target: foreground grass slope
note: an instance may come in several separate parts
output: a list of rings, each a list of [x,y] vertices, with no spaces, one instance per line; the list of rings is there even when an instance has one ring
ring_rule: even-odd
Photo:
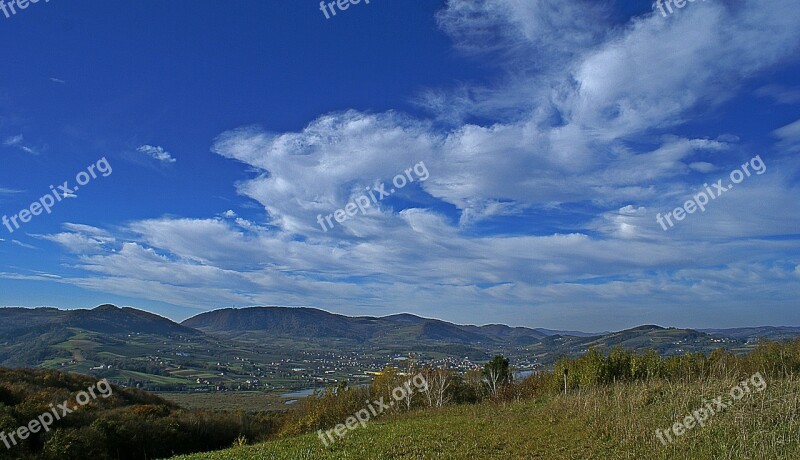
[[[769,381],[764,392],[748,394],[725,411],[712,416],[705,427],[696,426],[668,446],[663,446],[653,434],[657,428],[665,429],[714,398],[728,394],[737,380],[719,380],[674,384],[656,382],[621,384],[584,390],[567,395],[502,404],[487,402],[477,405],[414,412],[395,416],[388,415],[350,433],[331,447],[325,448],[316,435],[304,435],[257,445],[176,458],[185,460],[326,459],[503,459],[511,458],[570,459],[800,459],[800,382],[795,379]]]

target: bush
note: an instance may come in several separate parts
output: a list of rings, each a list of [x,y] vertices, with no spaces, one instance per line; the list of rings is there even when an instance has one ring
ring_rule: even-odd
[[[322,429],[329,429],[345,420],[359,410],[364,408],[374,395],[369,387],[349,387],[346,382],[342,382],[338,387],[332,387],[325,390],[319,391],[297,403],[296,407],[290,413],[281,431],[282,435],[294,435]]]

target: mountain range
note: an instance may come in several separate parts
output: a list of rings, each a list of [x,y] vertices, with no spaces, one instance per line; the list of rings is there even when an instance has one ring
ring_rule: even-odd
[[[255,307],[242,309],[224,309],[207,312],[185,320],[181,324],[207,333],[227,336],[256,335],[288,336],[309,339],[338,339],[351,341],[358,344],[369,343],[379,344],[399,340],[425,341],[480,345],[502,344],[525,345],[536,343],[547,335],[534,329],[501,325],[463,326],[439,320],[422,318],[411,314],[401,314],[382,317],[350,317],[311,308]]]
[[[635,350],[651,348],[665,355],[710,351],[722,347],[738,353],[752,349],[759,338],[783,340],[800,337],[800,327],[766,327],[693,330],[646,325],[618,332],[590,333],[492,325],[460,325],[405,313],[381,317],[351,317],[312,308],[260,307],[215,310],[199,314],[180,323],[134,308],[102,305],[93,309],[63,310],[52,308],[0,308],[0,365],[8,367],[56,368],[73,372],[101,375],[118,383],[135,385],[150,389],[186,389],[203,387],[248,388],[302,388],[340,379],[361,379],[365,372],[379,370],[386,364],[412,356],[423,361],[440,362],[466,369],[499,353],[509,357],[516,367],[530,369],[549,365],[560,356],[577,356],[592,347],[605,351],[617,346]]]

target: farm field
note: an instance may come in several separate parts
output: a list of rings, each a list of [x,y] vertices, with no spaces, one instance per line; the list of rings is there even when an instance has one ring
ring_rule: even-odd
[[[287,409],[286,398],[282,397],[280,392],[256,392],[241,391],[237,392],[212,392],[202,393],[176,392],[156,393],[161,397],[188,409],[204,409],[226,411],[246,411],[250,412],[267,411],[278,411]]]

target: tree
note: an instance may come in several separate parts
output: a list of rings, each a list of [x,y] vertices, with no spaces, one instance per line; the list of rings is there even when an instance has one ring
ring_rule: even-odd
[[[392,366],[387,365],[382,371],[375,376],[371,385],[371,391],[374,398],[384,397],[387,400],[392,401],[392,393],[394,389],[402,385],[402,378],[399,370]],[[393,406],[394,409],[397,406]]]
[[[428,382],[430,387],[432,387],[435,402],[437,407],[442,407],[451,400],[451,395],[448,391],[452,383],[452,379],[453,375],[451,371],[445,368],[439,368],[435,370],[433,382]]]
[[[435,397],[433,389],[431,383],[434,378],[435,371],[431,365],[427,365],[421,368],[420,373],[423,377],[427,383],[427,387],[421,390],[424,394],[427,401],[428,407],[433,407],[435,403]]]
[[[501,355],[497,355],[484,365],[483,376],[493,397],[497,397],[498,389],[512,381],[512,375],[509,366],[509,360]]]
[[[420,371],[427,383],[427,387],[423,391],[427,399],[428,407],[442,407],[452,400],[452,393],[450,390],[453,382],[454,376],[453,372],[446,368],[435,368],[427,366]]]
[[[406,371],[405,373],[408,378],[412,378],[417,375],[421,373],[421,369],[419,367],[417,363],[417,357],[415,353],[410,353],[408,358],[406,362]],[[418,394],[415,390],[414,392],[410,392],[404,400],[406,406],[406,410],[410,410],[412,406],[413,398]]]

